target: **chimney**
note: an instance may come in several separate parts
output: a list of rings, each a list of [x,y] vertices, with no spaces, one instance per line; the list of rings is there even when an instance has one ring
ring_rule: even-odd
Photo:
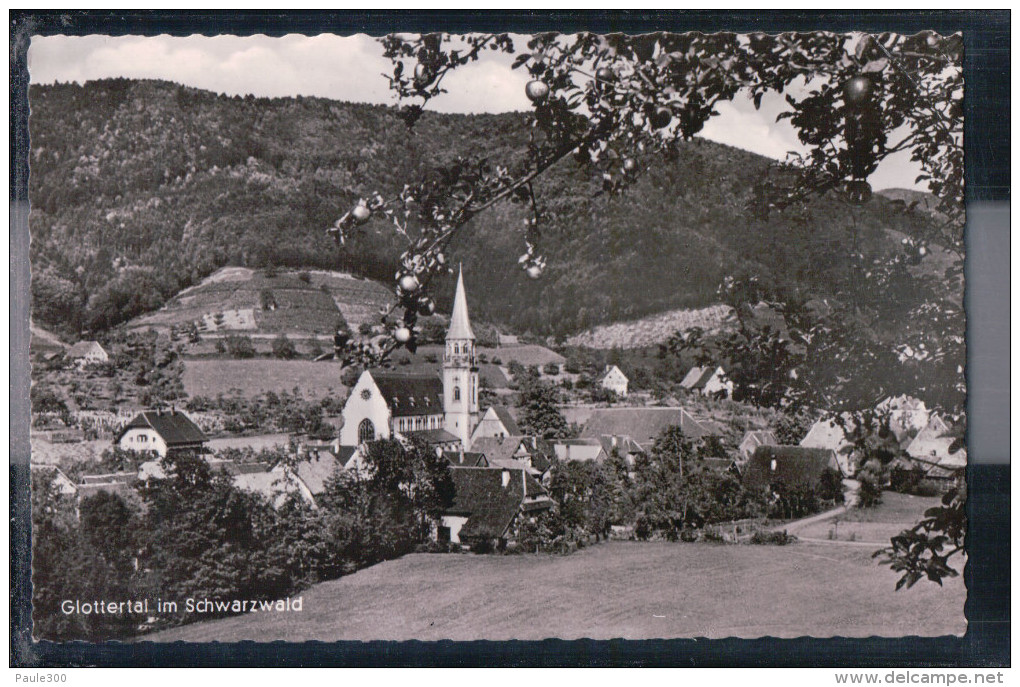
[[[502,486],[504,487],[508,486],[511,477],[509,469],[502,469]]]

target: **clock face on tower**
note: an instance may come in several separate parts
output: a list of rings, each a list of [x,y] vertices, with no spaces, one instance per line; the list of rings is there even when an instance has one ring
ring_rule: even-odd
[[[367,389],[364,389],[361,393],[361,398],[364,400],[369,400],[371,396],[371,391]]]

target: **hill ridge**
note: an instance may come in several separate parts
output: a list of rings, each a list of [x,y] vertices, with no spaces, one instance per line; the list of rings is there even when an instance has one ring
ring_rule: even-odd
[[[372,221],[340,252],[323,231],[363,196],[394,191],[423,171],[455,157],[477,155],[480,141],[488,158],[511,163],[528,147],[527,114],[426,114],[410,133],[391,106],[342,102],[314,97],[259,98],[221,95],[164,81],[118,79],[78,84],[33,85],[30,89],[33,314],[36,320],[73,338],[83,330],[100,331],[156,309],[223,266],[342,270],[390,284],[402,246],[384,223]],[[517,333],[566,337],[599,325],[715,303],[718,283],[727,275],[754,274],[777,293],[838,293],[850,270],[846,247],[850,209],[830,196],[762,223],[747,212],[755,183],[770,160],[740,149],[696,138],[681,145],[677,160],[647,159],[648,170],[622,197],[601,196],[598,177],[566,160],[553,167],[535,183],[543,213],[542,249],[549,263],[542,280],[529,281],[516,264],[522,245],[523,208],[504,202],[471,222],[450,246],[450,261],[463,261],[474,315]],[[912,233],[931,217],[896,215],[892,201],[880,196],[859,212],[865,252],[885,252],[894,248],[884,229]],[[452,285],[448,277],[433,284],[439,310],[448,309]]]

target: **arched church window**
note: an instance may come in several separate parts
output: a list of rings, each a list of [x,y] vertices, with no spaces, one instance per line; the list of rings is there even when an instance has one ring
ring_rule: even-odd
[[[369,419],[365,418],[359,425],[358,430],[358,436],[359,444],[372,441],[375,439],[375,431],[373,423]]]
[[[459,355],[460,351],[459,346],[459,344],[454,344],[454,355]]]
[[[453,392],[453,400],[455,401],[459,401],[461,397],[460,390],[459,386],[455,386]]]

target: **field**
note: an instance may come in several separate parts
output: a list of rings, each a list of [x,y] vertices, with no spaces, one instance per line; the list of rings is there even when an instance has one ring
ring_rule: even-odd
[[[637,348],[656,345],[665,341],[677,331],[685,331],[694,327],[711,330],[721,327],[730,315],[730,309],[723,305],[713,305],[705,308],[672,310],[635,320],[602,325],[568,338],[566,343],[570,346],[581,346],[599,349],[626,348]]]
[[[882,502],[878,507],[867,509],[853,509],[833,520],[814,523],[796,531],[797,536],[803,538],[860,542],[869,542],[883,544],[903,529],[907,523],[912,523],[923,510],[939,505],[941,497],[918,497],[887,491],[882,495]]]
[[[304,360],[279,360],[273,359],[217,360],[185,360],[183,382],[186,393],[191,397],[199,395],[214,398],[219,394],[230,395],[237,389],[243,397],[252,397],[268,391],[279,392],[293,390],[295,386],[299,388],[305,398],[316,399],[331,395],[342,395],[347,392],[341,383],[339,365],[333,362],[316,362]]]
[[[966,590],[960,578],[948,580],[944,588],[921,582],[911,590],[894,592],[895,575],[872,559],[870,547],[798,543],[784,547],[621,542],[609,542],[568,555],[483,556],[467,554],[416,554],[368,568],[350,576],[314,586],[303,593],[303,612],[255,614],[185,626],[145,637],[157,641],[265,641],[541,639],[548,638],[637,639],[691,637],[895,636],[961,634],[967,629],[963,612]]]

